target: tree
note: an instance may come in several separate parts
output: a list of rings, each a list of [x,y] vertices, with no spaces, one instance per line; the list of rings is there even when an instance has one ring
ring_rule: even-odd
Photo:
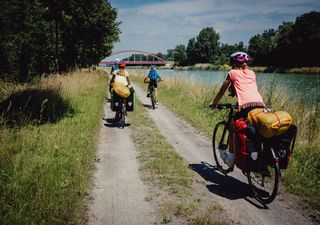
[[[169,61],[174,61],[174,55],[173,57],[174,53],[174,49],[168,49],[167,51],[167,55],[166,60]]]
[[[273,29],[269,29],[265,31],[264,31],[262,35],[259,34],[252,37],[249,41],[249,45],[248,49],[249,53],[254,59],[254,64],[257,65],[266,65],[268,66],[272,64],[272,55],[277,45],[276,40],[276,31]]]
[[[273,61],[273,65],[277,66],[284,67],[296,64],[295,61],[294,57],[292,57],[294,54],[294,47],[291,39],[290,36],[292,36],[294,22],[283,22],[278,28],[276,38],[277,45],[273,55],[274,55]]]
[[[73,0],[68,1],[58,0],[34,0],[26,1],[12,0],[10,1],[1,1],[0,20],[0,76],[9,76],[13,79],[22,82],[30,80],[35,76],[59,71],[60,72],[67,71],[76,67],[86,67],[97,63],[106,56],[110,54],[114,44],[119,38],[119,24],[116,20],[117,16],[117,12],[106,0],[95,0],[91,1],[81,0],[77,1]]]
[[[191,38],[193,39],[190,39],[188,45],[186,49],[187,59],[187,63],[190,65],[195,64],[199,61],[200,57],[200,53],[198,48],[196,39],[195,38]]]
[[[199,52],[199,57],[198,62],[201,63],[213,63],[215,58],[218,54],[219,42],[220,36],[212,27],[208,27],[202,29],[196,39],[195,49]]]
[[[176,63],[180,66],[182,66],[186,65],[187,61],[187,58],[186,49],[184,45],[180,44],[175,47],[174,52],[173,54],[175,63]]]
[[[314,11],[307,13],[300,16],[296,19],[295,23],[292,28],[292,32],[289,38],[295,51],[292,57],[294,57],[296,62],[296,66],[320,66],[320,59],[319,61],[320,55],[320,12]]]

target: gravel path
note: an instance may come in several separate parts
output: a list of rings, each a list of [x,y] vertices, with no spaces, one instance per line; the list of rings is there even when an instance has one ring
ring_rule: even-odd
[[[286,199],[280,195],[272,203],[267,206],[262,205],[250,196],[249,188],[246,178],[238,168],[228,176],[223,175],[215,170],[213,160],[211,142],[208,138],[203,136],[187,123],[176,116],[161,104],[156,110],[149,109],[149,114],[162,134],[181,156],[189,163],[189,167],[197,173],[207,183],[203,187],[208,198],[213,198],[225,208],[229,215],[236,223],[258,225],[262,224],[269,225],[287,225],[315,224],[304,216],[302,211],[296,209],[294,200]],[[146,94],[142,89],[135,85],[133,85],[137,93],[138,98],[145,106],[150,105],[150,99],[146,98]]]
[[[97,147],[96,161],[95,165],[96,169],[94,173],[93,181],[93,185],[88,206],[88,224],[100,225],[145,225],[156,224],[157,221],[160,221],[160,217],[150,203],[144,200],[149,194],[148,187],[143,184],[139,174],[137,156],[136,150],[130,136],[131,131],[129,126],[122,129],[112,126],[112,118],[115,114],[110,109],[109,102],[104,105],[105,117],[102,122]]]

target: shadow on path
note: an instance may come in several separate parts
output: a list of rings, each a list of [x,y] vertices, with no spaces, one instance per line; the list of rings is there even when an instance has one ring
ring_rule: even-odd
[[[104,126],[114,128],[120,128],[119,125],[118,121],[114,121],[116,120],[113,118],[107,118],[103,119],[107,122],[104,124]],[[130,125],[130,123],[125,123],[125,127],[131,126]]]
[[[152,109],[153,111],[152,105],[150,104],[142,104],[142,106],[148,109]],[[157,106],[156,107],[157,109]]]
[[[205,162],[201,162],[201,164],[189,164],[189,168],[196,172],[203,178],[207,181],[213,184],[206,185],[207,189],[211,192],[222,197],[232,200],[239,199],[244,199],[256,207],[263,209],[267,209],[268,207],[256,201],[253,197],[249,184],[243,182],[230,176],[225,175],[220,172],[216,167],[209,164]]]

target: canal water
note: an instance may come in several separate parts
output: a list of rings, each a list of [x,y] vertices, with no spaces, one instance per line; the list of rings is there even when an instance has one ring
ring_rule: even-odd
[[[284,90],[290,93],[288,94],[294,98],[303,96],[311,102],[315,101],[318,97],[319,100],[320,90],[320,75],[300,74],[289,74],[267,73],[256,73],[257,77],[257,82],[258,86],[268,87],[272,84],[276,84],[275,90]],[[194,83],[200,83],[209,87],[213,85],[220,85],[226,77],[227,73],[226,71],[191,71],[169,70],[164,69],[158,71],[163,78],[171,78],[182,79]],[[145,72],[146,76],[149,70],[145,69],[139,69],[139,71]]]

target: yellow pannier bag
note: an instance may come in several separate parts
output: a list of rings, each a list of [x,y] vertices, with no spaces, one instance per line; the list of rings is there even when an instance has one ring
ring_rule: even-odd
[[[284,133],[288,130],[292,123],[292,118],[290,114],[284,111],[269,111],[265,109],[261,108],[251,110],[248,114],[248,115],[247,119],[250,124],[256,127],[261,136],[268,138],[270,138]]]
[[[128,98],[130,95],[130,89],[127,87],[122,83],[114,83],[113,88],[114,92],[119,96],[123,98]]]

